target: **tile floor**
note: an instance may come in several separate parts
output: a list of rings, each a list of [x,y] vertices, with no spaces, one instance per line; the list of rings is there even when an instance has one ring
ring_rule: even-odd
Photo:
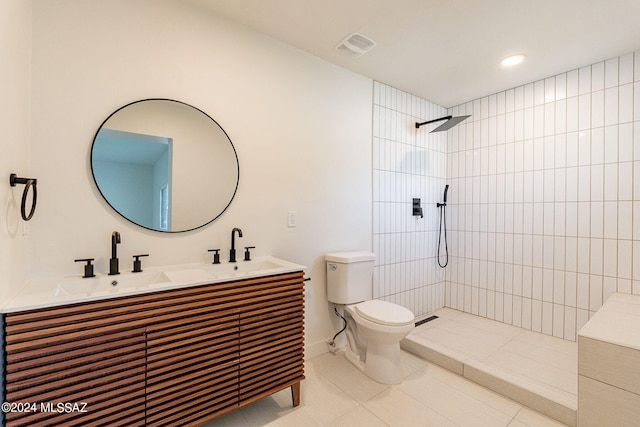
[[[315,426],[375,427],[380,426],[462,426],[485,427],[564,426],[559,423],[443,368],[403,351],[403,367],[406,377],[403,383],[394,386],[382,385],[368,378],[346,360],[343,353],[332,354],[328,353],[306,361],[305,366],[306,379],[301,383],[301,406],[292,409],[290,389],[284,390],[235,412],[208,423],[205,427],[232,426],[290,426],[294,427]]]

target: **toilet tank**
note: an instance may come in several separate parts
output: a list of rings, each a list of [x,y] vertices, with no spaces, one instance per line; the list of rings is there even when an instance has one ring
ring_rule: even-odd
[[[352,304],[372,299],[372,279],[375,254],[369,252],[359,251],[357,252],[351,252],[331,253],[325,255],[327,274],[327,294],[329,302],[340,304]]]

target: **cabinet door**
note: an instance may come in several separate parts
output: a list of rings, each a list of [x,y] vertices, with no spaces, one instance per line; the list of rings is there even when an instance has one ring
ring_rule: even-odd
[[[195,313],[191,316],[187,307],[184,318],[151,324],[148,328],[147,355],[147,426],[171,426],[195,424],[221,415],[237,408],[238,332],[238,316],[235,310],[215,311],[199,315]]]
[[[16,407],[20,412],[6,413],[6,426],[40,426],[63,425],[144,426],[145,328],[135,327],[113,330],[88,326],[82,323],[63,325],[64,317],[58,317],[61,309],[51,310],[46,309],[23,313],[10,313],[6,315],[6,401],[16,403],[30,403],[28,407]],[[68,312],[75,311],[72,306]]]
[[[303,361],[303,345],[304,300],[302,272],[266,277],[261,283],[245,285],[246,299],[240,314],[240,373],[239,405],[243,406],[282,389],[296,385],[304,378]]]
[[[5,314],[0,312],[0,379],[0,403],[6,402],[5,393],[5,374],[6,376],[5,367],[5,326]],[[0,410],[0,425],[6,425],[5,419],[5,415],[4,411]]]

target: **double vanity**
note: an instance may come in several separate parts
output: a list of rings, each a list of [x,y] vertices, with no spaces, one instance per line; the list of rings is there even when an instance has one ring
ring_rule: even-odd
[[[14,299],[0,303],[0,425],[15,426],[178,426],[199,425],[278,391],[290,388],[294,407],[300,403],[300,383],[303,378],[303,323],[304,315],[303,266],[267,256],[251,260],[250,247],[245,247],[244,261],[236,261],[235,236],[243,237],[240,228],[232,229],[229,263],[220,263],[219,249],[212,249],[214,264],[202,263],[167,267],[142,268],[141,254],[133,256],[133,273],[121,273],[116,249],[121,240],[119,232],[112,233],[109,274],[94,275],[93,257],[74,260],[85,263],[83,275],[33,280]],[[167,234],[196,230],[216,220],[229,207],[238,189],[239,167],[237,153],[228,135],[216,121],[201,110],[179,101],[156,98],[132,102],[111,113],[99,128],[92,142],[90,168],[96,188],[110,207],[127,221],[149,230]],[[207,188],[206,196],[192,196],[195,185]]]
[[[91,277],[33,280],[22,293],[2,307],[1,322],[5,359],[1,365],[4,388],[3,401],[34,404],[3,415],[7,426],[72,425],[144,425],[155,426],[198,425],[283,389],[291,388],[293,405],[298,406],[303,375],[303,266],[271,257],[258,257],[250,261],[212,265],[202,263],[159,268],[145,268],[144,272]],[[79,404],[56,410],[58,404]]]

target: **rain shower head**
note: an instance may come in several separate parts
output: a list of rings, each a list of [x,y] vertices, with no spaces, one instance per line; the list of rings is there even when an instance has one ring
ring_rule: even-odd
[[[416,122],[415,126],[418,128],[423,125],[432,123],[444,120],[446,120],[446,122],[431,131],[431,133],[436,132],[445,131],[450,129],[469,117],[470,115],[454,117],[450,115],[441,118],[435,119],[420,123]]]

